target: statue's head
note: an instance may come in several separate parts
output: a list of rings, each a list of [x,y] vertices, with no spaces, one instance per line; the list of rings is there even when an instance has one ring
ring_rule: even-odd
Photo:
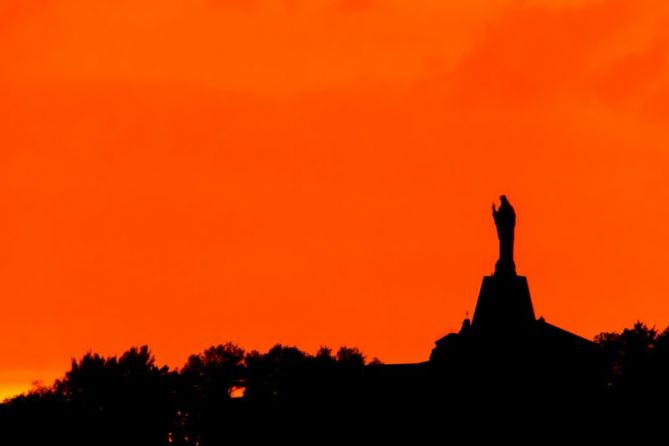
[[[500,198],[501,203],[504,204],[508,204],[508,201],[506,195],[501,195]]]

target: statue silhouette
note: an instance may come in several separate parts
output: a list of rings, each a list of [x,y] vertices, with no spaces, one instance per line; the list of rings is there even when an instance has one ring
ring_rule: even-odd
[[[516,276],[514,258],[513,260],[514,235],[516,216],[514,209],[509,202],[505,195],[500,195],[501,204],[498,210],[495,204],[492,205],[493,216],[497,230],[499,242],[499,258],[496,264],[495,273],[496,276]]]
[[[496,333],[500,330],[517,332],[526,330],[535,323],[535,316],[526,277],[516,275],[513,250],[516,213],[505,195],[501,195],[499,208],[493,203],[492,212],[499,241],[499,258],[496,263],[494,275],[485,277],[480,290],[472,322],[472,328],[479,333]]]

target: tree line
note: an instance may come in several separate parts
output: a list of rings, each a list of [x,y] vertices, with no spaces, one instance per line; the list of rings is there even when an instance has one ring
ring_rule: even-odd
[[[173,369],[158,365],[148,346],[134,347],[119,356],[105,357],[92,352],[72,361],[70,369],[52,385],[37,387],[0,405],[0,443],[5,444],[181,445],[208,445],[250,443],[269,438],[305,437],[316,443],[333,435],[349,436],[361,426],[383,428],[419,419],[422,426],[448,423],[442,415],[436,416],[438,408],[471,419],[472,412],[444,395],[432,396],[430,380],[439,379],[430,373],[428,363],[403,368],[385,365],[376,359],[368,363],[364,354],[355,348],[342,347],[335,352],[325,346],[312,355],[290,346],[276,345],[266,352],[246,351],[232,342],[211,347],[200,353],[191,355],[181,368]],[[605,390],[597,407],[611,416],[625,412],[624,418],[649,415],[641,410],[669,397],[669,329],[660,332],[639,322],[621,332],[602,333],[594,339],[607,364],[601,379]]]

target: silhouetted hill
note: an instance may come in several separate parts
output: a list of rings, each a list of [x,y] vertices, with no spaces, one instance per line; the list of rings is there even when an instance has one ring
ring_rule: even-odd
[[[53,385],[10,400],[0,407],[0,444],[23,445],[189,445],[331,443],[440,443],[479,442],[494,436],[495,441],[534,442],[588,440],[599,443],[633,435],[638,443],[643,433],[657,433],[665,438],[666,406],[669,396],[669,330],[660,332],[639,323],[621,333],[602,333],[592,342],[536,318],[526,277],[517,275],[514,257],[516,212],[504,195],[499,206],[491,206],[501,249],[494,275],[483,277],[473,321],[465,320],[461,330],[438,340],[428,362],[384,365],[377,361],[368,362],[358,349],[342,347],[335,353],[323,347],[313,356],[293,347],[277,345],[265,353],[245,351],[232,343],[215,346],[191,356],[179,371],[157,366],[148,347],[132,348],[119,357],[102,357],[92,352],[72,362],[70,370]]]
[[[396,364],[366,363],[364,355],[356,349],[342,347],[336,354],[324,347],[313,356],[293,347],[277,345],[265,353],[247,352],[233,344],[218,345],[191,356],[179,371],[157,366],[148,347],[132,348],[119,357],[102,357],[92,352],[72,362],[71,369],[50,387],[40,388],[0,405],[0,444],[193,445],[214,445],[244,442],[250,444],[267,440],[322,443],[328,440],[389,440],[400,435],[413,435],[415,439],[438,435],[447,437],[485,435],[482,425],[508,433],[534,435],[535,431],[558,435],[584,428],[602,438],[616,429],[640,426],[651,430],[667,410],[657,403],[669,398],[669,330],[661,332],[639,323],[621,333],[601,333],[593,343],[606,364],[598,378],[585,380],[591,387],[568,388],[574,377],[564,378],[559,366],[548,376],[538,376],[536,368],[517,375],[517,369],[509,369],[504,356],[486,354],[485,359],[472,359],[472,350],[462,349],[451,364]],[[513,346],[500,344],[499,349],[513,356]]]

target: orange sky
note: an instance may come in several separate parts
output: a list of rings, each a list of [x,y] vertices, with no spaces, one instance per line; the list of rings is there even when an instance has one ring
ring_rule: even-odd
[[[313,352],[321,345],[354,345],[386,362],[425,361],[436,339],[457,328],[467,311],[472,314],[482,275],[492,272],[498,248],[489,205],[505,192],[518,211],[516,263],[520,274],[528,275],[536,312],[550,322],[588,337],[605,330],[619,330],[639,319],[662,328],[669,324],[669,175],[669,2],[649,1],[450,0],[2,0],[0,7],[0,286],[2,305],[0,332],[0,396],[28,388],[33,380],[51,381],[89,349],[112,355],[148,342],[160,362],[179,367],[190,353],[230,340],[248,349],[266,349],[277,341]]]

